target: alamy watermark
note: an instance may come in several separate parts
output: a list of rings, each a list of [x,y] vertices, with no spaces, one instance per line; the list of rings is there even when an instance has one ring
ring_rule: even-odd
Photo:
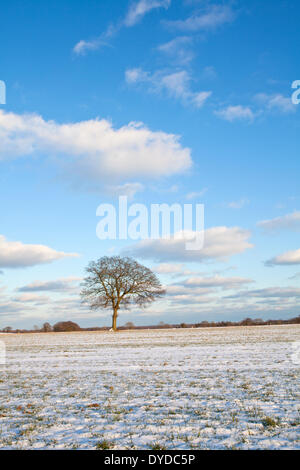
[[[293,92],[292,97],[292,103],[296,105],[298,105],[300,102],[300,80],[294,80],[292,84],[292,89],[297,89]]]
[[[0,80],[0,105],[5,105],[6,103],[6,85],[4,81]]]
[[[118,207],[112,204],[106,203],[100,204],[97,209],[96,215],[102,218],[97,225],[96,233],[99,239],[104,240],[125,240],[129,239],[133,240],[160,239],[180,239],[185,241],[185,250],[202,250],[204,243],[204,204],[182,204],[176,203],[169,205],[165,203],[159,204],[150,204],[150,210],[145,204],[135,203],[128,206],[128,200],[127,196],[119,196]]]

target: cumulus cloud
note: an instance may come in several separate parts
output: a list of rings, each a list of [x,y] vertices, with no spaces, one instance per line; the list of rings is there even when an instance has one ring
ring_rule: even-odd
[[[149,239],[143,240],[124,250],[129,255],[144,259],[152,259],[158,262],[170,262],[174,261],[185,262],[207,262],[227,259],[233,255],[242,253],[253,245],[248,242],[251,235],[250,231],[237,227],[230,227],[223,226],[212,228],[205,230],[204,239],[204,245],[202,250],[195,251],[186,249],[186,242],[193,242],[196,238],[197,232],[177,232],[174,237],[168,239],[164,238],[158,239]]]
[[[281,265],[295,265],[300,264],[300,249],[289,251],[288,251],[273,258],[269,260],[267,260],[265,264],[268,266]]]
[[[153,132],[141,123],[130,123],[118,129],[114,129],[110,121],[96,119],[74,123],[60,124],[53,121],[46,121],[40,116],[36,115],[7,113],[0,109],[0,160],[5,158],[29,155],[45,152],[53,155],[64,156],[59,161],[63,167],[65,176],[70,179],[76,179],[87,185],[113,178],[117,179],[136,176],[155,177],[164,176],[178,173],[191,167],[191,155],[190,149],[181,147],[178,136],[160,131]]]
[[[203,106],[212,93],[211,91],[207,91],[193,92],[190,87],[191,78],[189,74],[186,70],[183,70],[171,73],[167,73],[164,71],[158,71],[152,74],[139,68],[125,70],[125,76],[126,82],[129,84],[145,83],[149,85],[149,92],[161,92],[165,89],[171,97],[181,100],[183,103],[192,105],[198,108]]]
[[[251,108],[247,106],[237,105],[235,106],[229,106],[223,109],[215,111],[215,114],[219,117],[230,122],[232,122],[236,120],[246,120],[251,121],[254,119],[255,115]]]
[[[53,262],[53,261],[69,257],[76,257],[80,255],[74,253],[59,252],[53,249],[43,245],[25,244],[19,241],[9,241],[2,235],[0,235],[0,267],[5,268],[23,268]]]
[[[224,24],[232,22],[234,19],[235,15],[232,9],[229,5],[211,5],[208,7],[199,14],[194,14],[186,19],[184,20],[179,20],[169,21],[165,22],[166,25],[181,31],[186,31],[190,32],[214,30]]]
[[[288,214],[284,216],[258,222],[257,225],[262,228],[266,231],[270,232],[280,230],[286,229],[296,231],[300,231],[300,211],[295,211],[295,212]]]

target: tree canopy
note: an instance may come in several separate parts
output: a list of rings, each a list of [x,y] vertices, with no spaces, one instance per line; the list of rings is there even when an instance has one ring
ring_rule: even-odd
[[[111,308],[113,311],[112,320],[112,328],[116,331],[116,322],[119,308],[128,308],[134,305],[144,307],[165,294],[165,291],[156,275],[148,268],[140,264],[132,258],[116,256],[109,257],[105,256],[96,261],[92,261],[86,269],[87,275],[83,282],[81,294],[84,303],[88,303],[91,309],[102,309]]]

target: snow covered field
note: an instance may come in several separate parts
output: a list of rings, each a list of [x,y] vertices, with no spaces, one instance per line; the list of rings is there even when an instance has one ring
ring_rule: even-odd
[[[42,448],[119,449],[300,449],[299,359],[292,346],[300,340],[300,325],[276,326],[164,330],[147,330],[112,333],[94,332],[30,334],[0,334],[0,340],[6,343],[6,365],[0,365],[0,448],[20,449]]]

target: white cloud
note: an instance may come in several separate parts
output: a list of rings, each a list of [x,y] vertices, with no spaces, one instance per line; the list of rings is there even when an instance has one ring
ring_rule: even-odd
[[[66,176],[72,180],[76,178],[84,184],[89,184],[93,181],[99,183],[113,178],[117,179],[140,176],[151,177],[165,176],[178,173],[189,168],[191,163],[190,149],[182,147],[179,142],[179,137],[159,131],[151,131],[141,123],[130,123],[118,129],[114,129],[111,123],[104,119],[100,120],[96,119],[74,123],[59,124],[54,121],[45,121],[41,116],[35,115],[7,113],[0,109],[0,160],[4,158],[45,153],[55,155],[63,155],[63,159],[58,160],[63,167]]]
[[[274,231],[278,230],[287,229],[291,230],[298,231],[300,230],[300,211],[295,211],[295,212],[288,214],[284,216],[258,222],[257,225],[262,228],[266,231]]]
[[[117,34],[122,27],[131,27],[140,21],[141,21],[144,16],[151,11],[158,8],[163,8],[167,9],[172,1],[170,0],[140,0],[131,4],[127,13],[124,19],[120,21],[115,24],[110,24],[106,30],[100,35],[94,39],[90,40],[79,40],[73,48],[73,52],[77,55],[84,55],[87,51],[97,50],[103,46],[107,46],[110,44],[106,41]]]
[[[296,249],[298,250],[294,250],[286,252],[275,257],[269,260],[264,263],[268,266],[281,265],[295,265],[300,264],[300,249]]]
[[[246,106],[237,105],[235,106],[229,106],[221,110],[215,111],[215,114],[219,117],[230,122],[232,122],[236,120],[246,120],[251,121],[254,119],[255,115],[251,108]]]
[[[211,96],[212,92],[210,91],[194,92],[190,91],[189,85],[190,79],[189,74],[185,71],[181,71],[170,74],[164,75],[161,79],[161,86],[167,89],[171,95],[184,101],[189,102],[193,104],[198,108],[202,107],[206,100]]]
[[[214,292],[214,290],[210,288],[202,287],[194,287],[196,286],[191,287],[181,284],[172,284],[174,285],[169,285],[165,286],[166,289],[168,294],[172,296],[181,295],[189,295],[194,297],[196,295],[210,294],[210,293]]]
[[[300,298],[300,288],[288,287],[284,288],[278,287],[270,287],[266,288],[253,290],[242,291],[236,294],[226,297],[227,298],[242,298],[240,297],[247,298],[278,298],[282,299],[286,298],[288,299],[295,298]]]
[[[224,203],[225,207],[232,209],[240,209],[244,207],[245,205],[249,204],[249,200],[245,198],[237,201],[233,201],[225,204]]]
[[[184,285],[191,287],[220,287],[224,289],[232,289],[240,286],[241,285],[253,282],[253,280],[247,278],[235,277],[228,277],[228,278],[217,275],[216,276],[206,277],[191,277],[185,280]]]
[[[219,117],[225,120],[232,122],[236,120],[243,120],[252,121],[258,116],[264,113],[272,111],[276,111],[287,114],[291,112],[295,112],[296,108],[293,104],[290,97],[285,97],[280,94],[270,95],[263,93],[261,93],[254,96],[255,103],[260,105],[260,108],[254,112],[249,106],[235,105],[231,105],[226,107],[226,108],[215,111],[215,114]]]
[[[64,278],[51,281],[35,281],[31,283],[21,287],[16,290],[19,292],[29,293],[36,292],[55,292],[78,291],[78,282],[82,279],[77,277],[70,277],[68,278]]]
[[[47,303],[50,301],[49,297],[45,296],[38,295],[34,294],[31,294],[27,293],[29,294],[24,294],[16,297],[16,298],[12,299],[16,302],[27,303],[33,303],[42,305]]]
[[[201,250],[195,251],[186,249],[186,242],[195,240],[196,232],[180,232],[170,239],[152,239],[142,240],[124,251],[127,254],[144,259],[152,259],[158,262],[168,262],[172,261],[187,262],[206,262],[226,259],[233,255],[242,253],[247,249],[253,246],[248,240],[252,234],[248,231],[238,227],[227,227],[223,226],[212,228],[205,230],[204,241],[204,246]]]
[[[193,92],[190,88],[190,84],[191,78],[187,71],[183,70],[172,73],[167,73],[163,71],[158,71],[152,74],[146,72],[139,68],[129,69],[125,72],[125,78],[128,84],[147,83],[150,85],[149,91],[160,92],[165,89],[170,96],[180,100],[186,104],[191,104],[198,108],[202,107],[208,98],[211,96],[212,92],[210,91]]]
[[[84,55],[87,51],[97,50],[102,47],[110,46],[108,40],[118,32],[122,24],[118,23],[117,25],[112,25],[114,24],[109,25],[107,29],[99,36],[91,40],[81,40],[74,46],[73,51],[76,55]]]
[[[96,38],[96,39],[88,41],[84,40],[80,40],[73,48],[73,52],[78,55],[84,55],[86,52],[94,50],[98,50],[101,46],[107,46],[108,44],[100,38]]]
[[[74,253],[59,252],[53,249],[43,245],[24,244],[21,242],[9,241],[2,235],[0,235],[0,267],[5,268],[23,268],[51,262],[68,257],[76,257],[80,255]]]
[[[173,28],[183,31],[195,32],[196,31],[204,31],[213,30],[222,25],[228,23],[232,22],[235,16],[231,7],[227,5],[214,5],[209,7],[201,14],[195,14],[184,20],[180,20],[170,21],[166,22],[167,25]]]
[[[216,300],[212,297],[207,296],[203,295],[204,293],[200,295],[195,295],[195,293],[190,293],[186,294],[182,294],[174,295],[171,300],[171,305],[173,304],[174,306],[182,304],[185,305],[189,305],[191,304],[196,305],[210,303],[215,301]]]
[[[139,1],[132,3],[128,11],[124,21],[124,24],[129,27],[134,25],[140,21],[146,14],[153,10],[158,8],[162,8],[166,9],[171,5],[171,0],[139,0]]]
[[[135,183],[126,183],[122,185],[108,186],[106,188],[107,192],[111,195],[115,197],[123,196],[127,196],[129,200],[130,199],[133,199],[136,193],[144,190],[144,186],[137,182]]]
[[[188,88],[189,76],[187,72],[185,71],[179,71],[181,72],[177,72],[170,74],[169,74],[162,76],[162,80],[161,82],[163,87],[165,87],[170,93],[176,97],[181,98],[186,98],[187,88]]]
[[[11,318],[15,319],[16,317],[20,317],[28,312],[30,312],[34,309],[32,305],[21,304],[20,302],[13,301],[9,299],[5,298],[0,298],[0,311],[2,322],[5,321],[10,321]]]
[[[179,273],[183,271],[183,266],[182,264],[166,263],[162,263],[160,264],[154,268],[154,271],[160,274],[172,274]]]
[[[179,48],[184,45],[189,44],[191,43],[192,39],[191,37],[187,36],[179,36],[165,43],[158,46],[158,50],[162,52],[173,54],[173,53],[177,54],[178,48]]]
[[[204,91],[202,92],[194,93],[191,95],[190,96],[192,103],[198,108],[202,107],[205,103],[207,99],[211,96],[212,92],[210,91]]]
[[[296,106],[294,106],[292,102],[291,97],[284,97],[283,95],[279,94],[270,94],[260,93],[256,95],[255,94],[255,99],[260,103],[264,105],[266,109],[270,111],[272,110],[284,113],[296,112]]]
[[[211,80],[216,78],[217,77],[217,73],[214,67],[212,66],[206,66],[203,71],[203,75],[202,73],[203,78]]]
[[[213,302],[215,299],[215,297],[208,296],[213,293],[213,289],[195,287],[191,288],[187,288],[186,286],[180,285],[170,285],[165,287],[167,292],[168,300],[168,305],[175,306],[179,304],[200,304]]]
[[[179,36],[166,43],[162,44],[158,47],[158,51],[163,53],[169,57],[176,61],[177,64],[186,64],[192,60],[194,55],[190,48],[191,44],[193,40],[190,36]]]
[[[134,68],[132,69],[127,69],[125,72],[125,79],[128,84],[132,84],[150,80],[150,75],[149,73],[144,71],[140,68]]]
[[[300,272],[296,273],[292,276],[287,279],[291,280],[295,280],[300,279]]]
[[[216,275],[218,276],[200,277],[190,277],[175,284],[165,286],[167,293],[169,302],[173,305],[179,304],[192,304],[218,302],[223,298],[220,295],[220,291],[239,288],[244,285],[253,282],[251,279],[237,277],[227,278]],[[214,294],[214,296],[210,295]]]
[[[186,195],[186,199],[189,200],[190,200],[201,197],[208,191],[208,188],[204,188],[200,191],[191,192]]]

